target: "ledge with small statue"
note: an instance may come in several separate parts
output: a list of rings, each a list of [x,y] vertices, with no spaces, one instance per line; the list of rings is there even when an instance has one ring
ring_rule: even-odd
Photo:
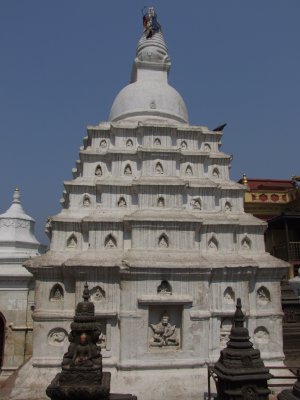
[[[83,302],[78,303],[73,321],[71,325],[71,332],[69,335],[69,340],[70,344],[66,353],[64,354],[62,364],[62,372],[58,373],[46,390],[47,396],[54,400],[137,400],[136,397],[130,394],[110,394],[110,385],[111,373],[102,371],[102,358],[100,350],[96,343],[101,333],[99,326],[96,322],[94,304],[88,300],[90,296],[87,282],[84,287],[83,296]]]

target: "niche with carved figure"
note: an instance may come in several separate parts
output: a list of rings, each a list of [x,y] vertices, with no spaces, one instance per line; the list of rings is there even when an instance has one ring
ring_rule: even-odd
[[[242,239],[241,244],[241,248],[244,250],[250,250],[251,248],[251,241],[250,239],[247,235]]]
[[[187,149],[188,145],[187,147],[187,143],[184,139],[182,142],[181,140],[180,147],[183,149]]]
[[[130,147],[128,148],[133,147],[133,143],[132,139],[128,139],[126,142],[126,147]]]
[[[101,164],[98,164],[95,169],[95,176],[100,177],[102,176],[102,169],[100,165]]]
[[[129,176],[133,175],[132,174],[132,169],[130,165],[131,164],[126,164],[125,168],[124,169],[124,175]]]
[[[103,149],[107,147],[107,141],[104,139],[103,138],[100,142],[100,147],[103,148]]]
[[[169,240],[167,235],[163,233],[163,234],[160,235],[158,239],[158,247],[163,248],[168,248],[169,246]]]
[[[109,249],[116,248],[117,246],[117,242],[116,240],[112,234],[109,234],[105,239],[105,240],[104,244],[105,248]]]
[[[77,238],[75,234],[73,233],[68,237],[66,245],[67,248],[76,248],[77,246]]]
[[[257,302],[259,304],[263,306],[267,304],[271,301],[271,298],[269,290],[266,287],[262,286],[260,287],[259,287],[256,294]]]
[[[216,178],[219,178],[220,177],[220,173],[218,168],[216,167],[215,167],[212,172],[212,176]]]
[[[191,176],[193,175],[193,171],[191,165],[189,165],[186,167],[185,174],[187,176]]]
[[[209,239],[208,244],[208,251],[214,252],[218,250],[219,245],[218,241],[215,236],[213,236]]]
[[[157,146],[161,146],[161,140],[159,138],[155,138],[154,141],[154,145]]]
[[[85,194],[83,197],[82,203],[83,207],[90,207],[91,203],[91,201],[89,195]]]
[[[264,344],[268,344],[269,342],[270,334],[268,330],[263,326],[258,326],[254,331],[254,341],[259,345]]]
[[[228,213],[232,211],[232,206],[230,202],[228,201],[226,201],[224,208],[225,212],[229,212]]]
[[[224,292],[223,297],[224,301],[226,304],[230,304],[234,305],[235,303],[235,293],[232,287],[227,287]]]
[[[159,175],[162,175],[164,172],[162,164],[159,162],[157,162],[155,168],[155,173]]]
[[[119,208],[120,207],[123,208],[127,206],[127,205],[126,201],[124,197],[120,197],[117,204]]]
[[[54,285],[50,291],[49,300],[52,301],[56,301],[58,302],[63,300],[64,296],[64,291],[61,285],[57,283],[57,284]]]
[[[196,210],[200,210],[202,209],[201,200],[199,197],[196,197],[192,198],[192,199],[190,203],[191,207]]]
[[[205,143],[203,148],[205,152],[210,152],[211,148],[211,146],[207,143]]]
[[[160,294],[172,294],[172,288],[169,282],[165,280],[163,280],[157,288],[157,293]]]
[[[105,298],[105,291],[99,286],[97,286],[93,288],[90,290],[90,292],[92,302],[96,302],[103,301]]]
[[[160,207],[165,207],[165,199],[163,197],[159,197],[157,200],[157,206]]]
[[[148,340],[148,345],[149,351],[154,351],[161,352],[172,351],[176,350],[180,348],[181,342],[181,322],[182,308],[178,306],[149,306],[149,317]]]

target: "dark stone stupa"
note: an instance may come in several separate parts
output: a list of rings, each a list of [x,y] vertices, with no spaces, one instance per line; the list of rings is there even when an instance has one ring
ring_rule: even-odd
[[[254,349],[250,339],[248,330],[244,325],[244,315],[241,309],[241,300],[237,299],[236,311],[234,317],[234,323],[225,349],[221,351],[221,355],[214,367],[214,371],[217,376],[217,387],[218,397],[223,400],[267,400],[270,392],[266,381],[273,377],[265,366],[260,356],[260,350]]]
[[[110,394],[110,385],[111,373],[102,371],[102,358],[100,349],[97,345],[98,338],[101,333],[99,326],[96,322],[94,304],[88,300],[90,296],[87,283],[86,282],[83,293],[83,302],[78,303],[73,321],[71,325],[71,332],[69,335],[69,340],[70,344],[66,353],[64,354],[62,364],[62,372],[56,375],[51,384],[47,387],[46,394],[53,400],[120,400],[136,400],[136,397],[129,394]]]

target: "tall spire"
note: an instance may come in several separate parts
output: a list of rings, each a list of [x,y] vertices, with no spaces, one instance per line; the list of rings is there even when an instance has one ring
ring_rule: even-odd
[[[150,7],[143,17],[143,22],[144,30],[137,46],[135,59],[133,65],[130,84],[120,91],[113,103],[111,110],[109,119],[114,122],[126,119],[133,119],[138,120],[153,119],[166,120],[170,123],[177,124],[188,123],[188,116],[185,104],[179,93],[172,87],[168,83],[168,74],[171,65],[167,47],[161,30],[161,26],[157,19],[157,15],[153,7]]]

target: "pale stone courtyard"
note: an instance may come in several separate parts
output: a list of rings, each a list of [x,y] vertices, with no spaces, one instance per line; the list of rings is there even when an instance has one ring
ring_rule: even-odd
[[[198,399],[207,384],[207,366],[217,361],[228,339],[237,298],[241,298],[251,338],[268,365],[281,365],[284,357],[282,347],[282,318],[280,282],[287,270],[288,264],[265,253],[264,240],[265,223],[244,212],[243,203],[244,186],[230,180],[229,172],[231,157],[220,150],[222,131],[213,131],[204,126],[190,126],[184,101],[178,92],[167,83],[171,62],[159,24],[147,26],[137,45],[130,83],[120,91],[112,105],[108,122],[88,127],[80,152],[80,158],[73,170],[73,180],[65,181],[61,212],[48,220],[47,229],[51,242],[49,251],[26,262],[25,274],[31,273],[35,282],[35,293],[33,317],[33,357],[11,377],[11,387],[5,389],[6,399],[46,399],[45,389],[59,369],[68,344],[68,335],[76,304],[81,300],[84,284],[88,282],[92,301],[95,305],[96,317],[102,329],[98,344],[101,348],[104,370],[112,372],[112,389],[117,392],[129,392],[144,400],[157,399]],[[149,10],[149,21],[156,16]]]

